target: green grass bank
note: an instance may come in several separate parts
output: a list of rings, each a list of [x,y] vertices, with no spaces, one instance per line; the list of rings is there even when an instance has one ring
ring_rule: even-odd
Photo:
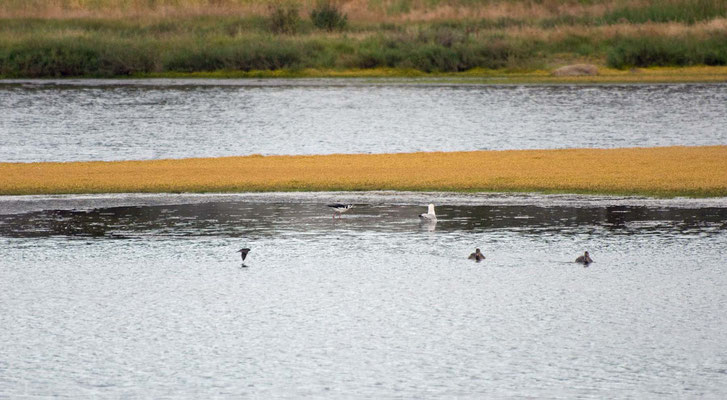
[[[330,71],[330,75],[356,75],[349,71],[381,70],[396,71],[396,75],[445,74],[487,70],[514,73],[548,71],[572,63],[588,63],[619,70],[656,67],[727,66],[727,2],[715,0],[617,1],[430,1],[344,1],[329,3],[345,20],[326,25],[312,17],[321,3],[310,1],[277,2],[273,3],[226,0],[126,1],[86,1],[24,2],[9,0],[0,5],[0,78],[164,76],[215,72],[226,76],[266,75],[307,76],[305,70]]]

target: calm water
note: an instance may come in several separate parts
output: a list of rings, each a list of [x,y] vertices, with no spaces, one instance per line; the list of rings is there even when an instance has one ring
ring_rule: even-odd
[[[363,153],[581,147],[615,147],[726,144],[727,138],[727,84],[559,86],[496,86],[406,83],[394,84],[390,81],[318,80],[261,81],[257,80],[37,81],[0,81],[0,160],[13,162],[177,158],[261,154]]]
[[[493,398],[506,397],[727,398],[727,258],[727,199],[675,200],[581,196],[412,194],[411,192],[213,195],[0,196],[0,398],[170,398]],[[260,154],[368,153],[455,150],[727,144],[727,85],[488,86],[359,80],[207,81],[0,81],[0,162],[144,159]],[[430,202],[437,203],[438,223],[420,225],[417,216]],[[338,220],[331,217],[330,202],[350,202],[357,206]],[[597,262],[586,268],[572,261],[586,249]],[[482,248],[488,259],[478,264],[466,259],[476,246]],[[252,248],[244,269],[235,250]]]
[[[118,397],[395,398],[589,397],[594,398],[727,397],[727,273],[727,199],[675,200],[594,197],[368,193],[248,195],[135,195],[2,197],[0,205],[0,396]],[[435,201],[440,219],[436,225],[420,224],[416,215]],[[326,204],[333,201],[353,202],[357,207],[335,221]],[[586,269],[571,260],[588,249],[596,262]],[[465,259],[479,245],[488,258],[480,264]],[[253,248],[243,269],[236,250],[244,246]]]

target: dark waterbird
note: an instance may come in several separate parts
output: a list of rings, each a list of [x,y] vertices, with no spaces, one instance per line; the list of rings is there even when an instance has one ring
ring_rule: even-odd
[[[485,259],[484,253],[483,255],[478,247],[476,250],[473,254],[472,252],[468,258],[468,259],[473,260],[474,260],[477,262],[479,262]]]
[[[249,248],[243,248],[237,251],[237,252],[241,253],[242,263],[243,261],[242,266],[245,267],[244,261],[247,255],[250,250]]]
[[[584,255],[578,257],[575,261],[576,263],[580,263],[585,265],[586,266],[587,266],[594,261],[590,258],[588,251],[585,251]]]

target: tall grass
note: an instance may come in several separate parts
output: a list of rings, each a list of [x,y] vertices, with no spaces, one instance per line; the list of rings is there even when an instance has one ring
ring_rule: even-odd
[[[458,72],[476,68],[493,69],[539,69],[548,63],[549,57],[569,53],[576,57],[593,57],[605,52],[607,64],[615,68],[658,66],[727,65],[727,33],[716,33],[707,37],[686,35],[670,37],[627,35],[605,38],[573,34],[547,40],[536,37],[508,36],[489,34],[472,35],[453,30],[438,28],[411,32],[368,35],[362,38],[313,36],[295,37],[251,33],[232,36],[160,35],[132,35],[128,36],[81,34],[73,32],[61,35],[24,35],[14,40],[0,39],[0,77],[108,77],[150,73],[232,70],[247,71],[256,70],[343,69],[397,68],[433,72]]]
[[[692,24],[698,22],[718,18],[727,18],[727,1],[721,0],[692,0],[688,1],[680,0],[649,0],[645,6],[630,5],[620,8],[614,10],[605,14],[602,18],[603,22],[608,24],[622,22],[636,23],[655,22],[680,22]]]
[[[213,43],[200,42],[185,45],[167,53],[162,64],[162,71],[193,72],[198,71],[233,70],[249,71],[254,70],[266,70],[293,69],[313,66],[304,63],[304,57],[307,63],[312,63],[316,60],[315,53],[323,50],[322,46],[317,46],[315,41],[303,42],[297,42],[289,40],[282,40],[272,41],[260,38],[256,40],[246,40],[239,41],[220,39]]]
[[[55,39],[30,39],[7,45],[0,45],[0,75],[11,77],[69,77],[80,76],[103,77],[130,75],[136,73],[155,71],[157,61],[153,48],[146,43],[138,43],[126,40],[110,40],[80,39],[72,37]]]
[[[0,47],[0,76],[13,77],[60,77],[81,76],[104,77],[168,71],[187,72],[225,70],[267,70],[313,68],[374,68],[387,67],[413,69],[428,72],[454,72],[477,68],[524,67],[536,50],[532,43],[526,41],[489,38],[452,37],[437,31],[405,35],[376,35],[359,40],[347,38],[321,38],[311,37],[304,40],[282,36],[260,35],[246,35],[235,37],[211,37],[197,38],[193,36],[167,39],[99,37],[92,35],[57,37],[27,37],[17,41],[3,43]]]
[[[616,68],[662,66],[716,65],[722,66],[727,64],[727,34],[722,33],[713,35],[707,38],[683,37],[658,37],[650,36],[619,38],[608,52],[607,61],[608,65]]]

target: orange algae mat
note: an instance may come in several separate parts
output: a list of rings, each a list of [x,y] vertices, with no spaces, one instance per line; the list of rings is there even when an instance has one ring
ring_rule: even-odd
[[[681,147],[532,150],[451,152],[385,154],[345,154],[302,156],[254,156],[146,161],[38,163],[0,163],[0,195],[80,193],[300,191],[398,190],[407,191],[528,191],[570,193],[627,194],[659,196],[727,196],[727,146]]]

